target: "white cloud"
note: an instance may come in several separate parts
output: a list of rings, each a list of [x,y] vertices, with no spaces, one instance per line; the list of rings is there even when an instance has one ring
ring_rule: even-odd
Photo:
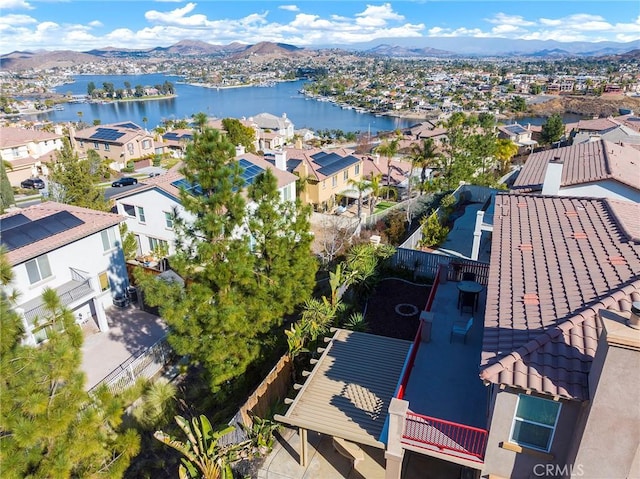
[[[94,20],[89,23],[89,26],[94,27],[101,27],[103,26],[102,22],[98,21],[99,20]]]
[[[296,12],[300,11],[299,7],[296,5],[282,5],[278,7],[279,9],[289,11]]]
[[[0,10],[11,10],[26,9],[31,10],[35,8],[24,0],[0,0]]]
[[[23,25],[36,24],[37,20],[27,15],[17,14],[9,14],[0,16],[0,24],[15,25]]]
[[[509,15],[502,13],[498,13],[492,18],[486,19],[487,22],[500,25],[504,25],[521,26],[519,27],[528,26],[532,26],[536,24],[535,22],[526,20],[521,16],[517,15]]]

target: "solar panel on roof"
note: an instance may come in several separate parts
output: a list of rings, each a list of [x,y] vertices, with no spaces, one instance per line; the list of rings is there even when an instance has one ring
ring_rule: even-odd
[[[321,174],[327,176],[332,175],[337,172],[347,168],[352,165],[357,163],[361,160],[351,155],[346,157],[339,157],[339,161],[334,161],[321,168],[316,171]]]
[[[170,183],[174,186],[179,189],[184,190],[194,196],[199,196],[203,195],[203,191],[201,186],[197,183],[191,183],[183,178]]]
[[[257,166],[242,157],[238,162],[243,171],[242,170],[241,176],[244,180],[246,184],[253,184],[256,177],[265,171],[263,168]]]
[[[526,129],[519,125],[510,125],[506,127],[505,128],[512,133],[517,134],[527,133],[526,132],[528,131]]]
[[[139,129],[141,128],[137,125],[130,122],[125,122],[127,123],[123,123],[115,125],[115,126],[124,128],[133,129]]]
[[[315,163],[322,167],[327,166],[328,166],[333,163],[341,161],[343,157],[335,153],[329,153],[319,158],[315,159],[314,160]]]
[[[98,128],[94,134],[89,137],[91,139],[109,141],[114,141],[125,135],[120,131],[108,128]]]
[[[9,251],[26,246],[54,235],[71,229],[84,223],[85,222],[67,211],[62,211],[49,216],[13,227],[2,234],[1,242],[6,246]]]
[[[0,231],[4,233],[6,231],[12,228],[31,222],[32,221],[21,213],[11,216],[4,219],[0,220]]]
[[[178,134],[171,132],[163,135],[163,138],[168,139],[176,139],[178,138]]]

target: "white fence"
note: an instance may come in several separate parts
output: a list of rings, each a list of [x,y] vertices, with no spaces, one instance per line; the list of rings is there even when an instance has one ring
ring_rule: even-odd
[[[159,372],[172,358],[173,352],[167,342],[166,337],[161,339],[149,348],[137,356],[133,355],[120,365],[107,376],[89,390],[90,393],[105,383],[110,391],[115,394],[121,392],[134,384],[137,379],[142,378],[151,378]]]

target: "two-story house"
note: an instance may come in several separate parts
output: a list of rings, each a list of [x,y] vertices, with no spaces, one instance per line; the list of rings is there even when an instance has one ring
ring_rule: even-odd
[[[532,139],[532,130],[524,127],[516,123],[509,125],[502,125],[498,127],[498,138],[503,139],[508,139],[518,146],[518,153],[521,154],[527,152],[532,152],[535,147],[538,143],[537,141]]]
[[[17,186],[24,180],[31,177],[48,176],[48,171],[47,163],[55,161],[55,152],[61,149],[63,144],[61,134],[48,132],[40,130],[33,130],[14,127],[0,127],[0,152],[1,160],[7,162],[12,168],[7,170],[7,175],[11,184]]]
[[[250,118],[249,121],[255,124],[258,128],[264,132],[269,132],[274,133],[283,138],[285,142],[292,140],[294,136],[294,125],[291,121],[284,112],[280,118],[270,113],[261,113]]]
[[[81,156],[85,156],[89,150],[94,150],[103,158],[111,161],[110,165],[112,169],[119,171],[126,167],[129,161],[151,156],[156,153],[153,136],[136,124],[128,122],[114,124],[94,126],[80,131],[71,130],[70,135],[75,149]]]
[[[0,216],[0,242],[5,249],[15,277],[7,288],[20,292],[16,309],[22,315],[26,343],[36,344],[47,339],[47,329],[38,327],[38,318],[42,318],[45,312],[41,294],[46,287],[56,291],[63,305],[71,310],[80,324],[93,320],[102,332],[110,329],[104,309],[112,305],[115,298],[124,296],[128,282],[118,225],[125,219],[118,215],[52,202],[46,202]]]
[[[352,150],[342,148],[333,150],[288,148],[275,154],[282,155],[287,169],[297,175],[305,184],[300,194],[301,199],[303,203],[312,205],[315,211],[324,212],[328,211],[335,207],[341,197],[357,198],[357,194],[349,180],[358,181],[364,179],[363,162],[362,158],[356,156]]]
[[[183,208],[180,198],[181,189],[197,195],[197,186],[190,185],[179,172],[181,165],[177,165],[165,174],[140,181],[136,187],[112,197],[115,202],[114,211],[126,218],[127,230],[134,234],[137,242],[137,256],[146,256],[157,250],[165,250],[170,254],[175,253],[175,221],[177,216],[186,221],[190,221],[190,214]],[[245,152],[242,147],[237,147],[235,161],[238,161],[243,171],[242,176],[246,185],[251,184],[258,175],[269,168],[277,179],[279,192],[283,201],[294,201],[296,196],[295,183],[298,177],[287,171],[283,159],[279,158],[272,163],[257,155]]]

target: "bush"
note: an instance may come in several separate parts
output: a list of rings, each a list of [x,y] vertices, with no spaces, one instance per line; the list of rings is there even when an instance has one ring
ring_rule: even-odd
[[[422,238],[419,243],[421,247],[435,247],[441,244],[446,238],[450,230],[450,229],[442,224],[437,214],[433,213],[427,217],[423,217],[420,223],[421,223]]]

